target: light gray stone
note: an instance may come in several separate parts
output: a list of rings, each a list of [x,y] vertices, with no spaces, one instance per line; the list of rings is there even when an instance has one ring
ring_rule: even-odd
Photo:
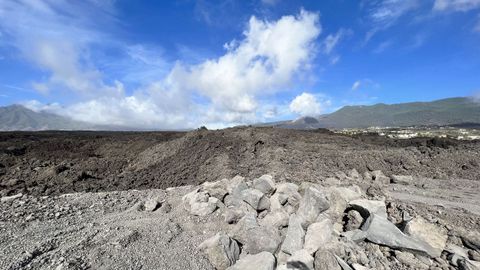
[[[247,185],[244,177],[238,175],[231,179],[229,183],[227,183],[227,192],[232,195],[238,195],[244,190],[248,189],[248,187]]]
[[[374,181],[375,182],[381,185],[386,185],[390,184],[390,178],[384,175],[382,171],[378,170],[374,171],[372,173]]]
[[[352,266],[353,269],[356,270],[368,270],[370,269],[366,267],[357,263],[353,263]]]
[[[247,255],[243,258],[239,260],[236,264],[226,269],[231,270],[274,270],[275,266],[275,258],[271,253],[267,252],[263,252],[253,255]]]
[[[422,254],[426,254],[432,257],[436,256],[436,251],[431,248],[426,242],[413,238],[404,234],[392,223],[385,218],[376,214],[373,214],[368,218],[362,226],[362,230],[366,232],[366,237],[369,241],[380,245],[384,245],[394,249],[404,250],[408,250],[411,252],[417,252]]]
[[[277,229],[282,228],[288,225],[289,220],[289,216],[285,210],[281,209],[277,210],[275,210],[268,213],[263,219],[259,220],[259,224],[262,226],[269,227]]]
[[[284,242],[281,247],[281,251],[285,252],[286,254],[291,255],[296,251],[303,249],[305,233],[303,228],[301,224],[301,221],[297,215],[292,214],[289,220],[288,227]]]
[[[304,270],[313,270],[314,268],[314,259],[308,251],[304,249],[294,252],[292,255],[287,261],[287,269]]]
[[[445,248],[448,237],[446,230],[440,228],[435,225],[430,223],[421,217],[417,217],[406,224],[404,231],[406,234],[411,236],[414,238],[422,240],[429,244],[432,248],[432,253],[433,257],[439,257],[444,249]]]
[[[333,226],[331,221],[328,219],[323,220],[323,221],[311,224],[308,228],[305,237],[304,249],[308,251],[312,255],[321,247],[325,246],[331,241],[332,237]]]
[[[364,220],[360,213],[358,211],[354,210],[350,210],[347,214],[346,217],[345,230],[348,231],[355,230],[360,228]]]
[[[315,254],[314,265],[315,270],[341,270],[341,268],[337,261],[335,257],[331,252],[327,250],[321,249],[322,250],[318,250]]]
[[[144,210],[148,212],[152,212],[156,210],[158,208],[159,204],[157,200],[155,199],[148,199],[144,204]]]
[[[249,213],[244,216],[235,226],[231,233],[231,237],[238,241],[238,242],[242,244],[242,252],[250,254],[256,254],[265,251],[272,253],[276,251],[281,242],[281,238],[278,230],[267,227],[260,226],[257,222],[256,218],[253,214]]]
[[[205,216],[210,214],[214,212],[218,207],[219,200],[217,198],[211,197],[209,197],[207,202],[198,202],[191,204],[190,211],[191,215],[201,216]]]
[[[264,210],[269,208],[270,206],[270,201],[268,197],[264,195],[265,194],[260,191],[256,189],[250,188],[249,189],[243,190],[240,195],[241,198],[255,209],[258,211]]]
[[[225,214],[225,221],[230,224],[238,222],[242,217],[249,213],[256,215],[257,211],[247,203],[245,202],[240,198],[233,195],[227,195],[224,200],[224,203],[226,207]]]
[[[297,211],[297,215],[299,218],[303,227],[306,228],[317,219],[318,215],[329,208],[329,204],[324,194],[314,187],[310,187],[305,190],[305,194],[300,201],[299,207]]]
[[[210,262],[216,269],[223,270],[234,264],[239,258],[240,250],[237,242],[229,237],[225,233],[221,232],[210,238],[204,241],[199,247],[200,250],[204,251],[208,258]]]
[[[270,195],[271,194],[275,191],[275,183],[272,176],[270,175],[264,175],[256,179],[254,179],[253,184],[253,188],[254,188],[262,192],[262,193]]]
[[[227,179],[222,179],[222,180],[215,182],[204,182],[202,185],[202,190],[203,190],[208,193],[210,197],[214,197],[220,200],[221,201],[223,201],[224,197],[228,194],[227,187]]]
[[[353,270],[345,261],[336,255],[335,256],[334,254],[335,258],[340,266],[342,270]]]
[[[353,208],[358,211],[364,216],[368,217],[370,215],[375,214],[382,217],[387,217],[385,201],[361,199],[357,199],[349,202],[349,205]]]

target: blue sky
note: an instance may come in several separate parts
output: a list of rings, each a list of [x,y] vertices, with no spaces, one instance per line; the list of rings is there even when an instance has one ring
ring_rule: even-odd
[[[188,0],[166,1],[88,0],[82,1],[42,0],[6,0],[0,2],[0,106],[21,103],[35,110],[44,110],[95,123],[155,128],[222,127],[239,124],[290,119],[303,115],[314,115],[331,112],[345,105],[425,101],[449,97],[476,95],[480,89],[480,0],[367,0],[361,1],[339,0],[311,1],[276,0]]]

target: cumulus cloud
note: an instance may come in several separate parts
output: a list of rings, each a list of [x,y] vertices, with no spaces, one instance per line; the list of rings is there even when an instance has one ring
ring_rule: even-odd
[[[433,8],[433,10],[438,11],[468,11],[473,9],[480,8],[480,0],[435,0]]]
[[[300,95],[294,98],[290,103],[289,108],[291,112],[303,116],[312,116],[319,115],[323,111],[325,106],[329,106],[330,102],[329,100],[319,100],[319,98],[313,94],[304,92]]]
[[[300,73],[308,71],[309,65],[316,53],[315,41],[321,31],[318,14],[302,10],[298,15],[284,16],[273,22],[251,17],[241,38],[227,43],[225,54],[217,58],[209,59],[194,65],[176,62],[170,70],[161,58],[162,53],[140,44],[126,44],[88,25],[97,19],[90,17],[90,8],[97,7],[96,0],[87,1],[84,12],[72,12],[74,7],[69,1],[38,1],[0,1],[0,29],[12,38],[12,44],[21,52],[23,56],[48,74],[47,79],[33,83],[32,87],[47,95],[55,95],[58,91],[70,93],[75,101],[48,109],[75,119],[100,124],[111,124],[150,128],[184,128],[202,125],[220,127],[235,124],[254,122],[277,113],[260,99],[288,89]],[[132,72],[138,78],[148,78],[147,83],[136,89],[127,89],[121,79],[106,80],[105,75],[92,55],[98,47],[106,44],[125,52],[132,60],[124,65],[146,67],[146,71]],[[152,77],[151,71],[162,70],[155,81],[150,81]],[[33,102],[29,107],[37,109],[43,106]],[[109,5],[100,8],[113,8]],[[91,14],[98,15],[98,11]]]

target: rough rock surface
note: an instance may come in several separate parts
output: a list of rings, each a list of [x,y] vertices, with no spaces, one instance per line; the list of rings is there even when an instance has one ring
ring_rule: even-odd
[[[210,238],[206,240],[198,247],[206,253],[209,260],[216,269],[223,270],[234,264],[239,258],[240,253],[240,249],[236,241],[232,239],[222,232],[221,232]]]
[[[404,232],[414,238],[422,240],[428,244],[432,247],[432,253],[433,257],[439,257],[445,248],[448,237],[447,232],[443,229],[430,223],[421,217],[417,217],[407,223],[405,227]]]
[[[263,252],[253,255],[248,255],[241,259],[233,266],[228,268],[228,270],[274,270],[275,268],[275,258],[271,253],[267,252]]]

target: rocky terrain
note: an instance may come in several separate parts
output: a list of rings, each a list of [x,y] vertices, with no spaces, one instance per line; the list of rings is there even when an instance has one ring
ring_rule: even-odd
[[[480,269],[480,188],[478,163],[480,152],[478,141],[422,138],[399,140],[367,135],[348,136],[331,133],[323,130],[313,131],[279,130],[271,128],[236,128],[218,131],[199,130],[191,132],[147,133],[52,132],[30,133],[0,133],[0,269],[316,269]]]

